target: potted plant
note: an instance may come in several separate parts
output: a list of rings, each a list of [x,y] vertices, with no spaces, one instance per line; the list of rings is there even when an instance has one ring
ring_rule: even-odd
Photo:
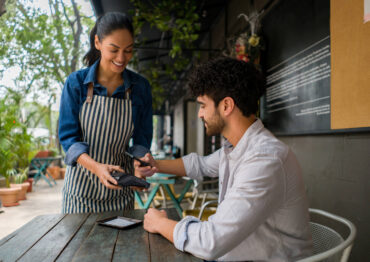
[[[1,171],[1,175],[6,178],[5,179],[6,183],[6,187],[4,188],[0,188],[0,198],[3,206],[6,207],[15,206],[19,205],[18,200],[21,189],[20,187],[15,187],[11,188],[10,185],[10,178],[15,171],[14,169],[9,169],[6,171]]]
[[[13,174],[14,181],[15,182],[10,184],[11,188],[21,188],[21,190],[18,195],[18,200],[26,200],[26,194],[29,186],[29,182],[25,182],[27,178],[28,167],[27,169],[22,170],[22,172],[18,174]]]
[[[64,167],[60,168],[60,178],[63,179],[64,179],[65,175],[66,169],[67,168]]]
[[[47,168],[47,172],[51,175],[54,180],[60,179],[61,178],[60,175],[61,174],[60,169],[62,168],[58,167],[60,166],[55,165],[51,166]]]
[[[248,25],[244,32],[237,36],[233,36],[227,40],[228,50],[225,50],[224,54],[245,62],[252,62],[257,66],[255,67],[260,67],[260,58],[261,52],[265,50],[265,44],[263,39],[259,33],[260,27],[260,17],[262,13],[258,13],[257,11],[253,11],[247,15],[243,13],[238,15],[238,18],[244,18]]]
[[[37,158],[42,158],[51,157],[53,154],[53,152],[49,150],[41,150],[34,156]]]
[[[0,188],[0,196],[3,206],[12,206],[19,205],[17,198],[18,192],[22,189],[16,188],[10,188],[10,178],[14,172],[15,156],[13,150],[13,145],[11,141],[13,128],[17,125],[15,114],[16,116],[16,109],[13,107],[6,104],[7,97],[0,100],[0,160],[0,176],[5,177],[5,187]]]
[[[29,185],[28,190],[27,188],[27,193],[32,192],[32,186],[34,179],[31,177],[27,177],[26,181]]]
[[[14,145],[13,150],[15,157],[16,166],[19,173],[15,179],[15,184],[23,184],[23,188],[27,187],[23,183],[27,181],[28,187],[26,192],[31,192],[32,188],[33,178],[28,178],[28,173],[31,160],[36,155],[37,151],[33,150],[34,149],[34,145],[32,141],[32,136],[27,133],[27,127],[24,123],[19,125],[18,132],[14,133],[12,140]]]
[[[61,171],[60,173],[61,168],[59,163],[56,159],[55,161],[53,161],[47,169],[48,175],[47,173],[48,177],[50,174],[51,176],[54,180],[61,179]],[[51,152],[51,155],[49,156],[53,157],[56,156],[57,152],[54,148],[49,148],[49,152]]]

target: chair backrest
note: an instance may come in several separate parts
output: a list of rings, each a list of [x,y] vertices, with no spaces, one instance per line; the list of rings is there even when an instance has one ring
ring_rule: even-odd
[[[207,207],[213,206],[211,207],[217,207],[218,203],[218,200],[211,200],[206,202],[201,206],[201,208],[198,217],[201,220],[207,220],[209,216],[215,213],[216,212],[216,208],[215,208],[211,210],[206,211]],[[203,218],[204,214],[207,217]]]
[[[189,209],[192,210],[196,209],[199,205],[201,207],[206,201],[211,200],[218,199],[218,178],[212,178],[214,179],[210,179],[203,181],[201,181],[193,180],[194,184],[193,191],[193,197],[191,205]],[[202,201],[199,202],[198,199]]]
[[[340,223],[346,226],[349,230],[348,236],[344,239],[338,232],[331,228],[325,225],[310,221],[310,225],[313,241],[313,255],[298,261],[301,262],[312,262],[316,261],[335,262],[343,262],[347,261],[353,244],[356,233],[356,229],[353,223],[346,219],[322,210],[314,209],[309,209],[310,214],[317,214],[324,217],[329,219]]]

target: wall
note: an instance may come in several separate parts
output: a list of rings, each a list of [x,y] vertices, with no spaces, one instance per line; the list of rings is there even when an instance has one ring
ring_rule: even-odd
[[[186,104],[187,115],[186,116],[187,121],[186,126],[186,149],[186,154],[193,152],[197,152],[197,145],[199,144],[198,140],[197,131],[197,103],[193,101],[188,101]]]
[[[370,23],[363,23],[364,9],[364,0],[354,0],[350,1],[344,0],[330,0],[331,10],[331,38],[332,68],[336,68],[332,72],[331,81],[331,125],[332,129],[370,127],[370,69]]]
[[[174,132],[173,137],[174,145],[178,146],[181,150],[181,155],[187,154],[192,152],[196,152],[201,155],[205,154],[204,153],[204,129],[202,121],[197,117],[199,108],[198,104],[194,101],[181,99],[177,103],[174,108]]]
[[[354,246],[349,261],[355,262],[366,261],[370,261],[369,239],[370,233],[370,207],[369,209],[370,197],[370,134],[348,134],[344,135],[307,136],[287,137],[278,137],[284,142],[289,145],[296,154],[299,161],[302,167],[307,192],[310,203],[310,207],[322,209],[344,217],[348,219],[354,223],[358,231]]]
[[[200,155],[204,155],[204,151],[205,135],[205,130],[203,121],[199,118],[197,116],[196,129],[197,142],[196,152]],[[198,113],[200,106],[201,105],[197,104],[196,111],[196,115],[198,115]]]
[[[174,110],[173,137],[173,145],[179,147],[182,155],[184,152],[184,104],[183,106],[184,100],[182,99],[180,100],[179,100],[175,106]]]

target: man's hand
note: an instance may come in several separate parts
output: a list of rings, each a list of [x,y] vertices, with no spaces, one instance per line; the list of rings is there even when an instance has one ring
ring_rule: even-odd
[[[143,225],[145,230],[151,233],[159,233],[173,243],[174,242],[173,235],[174,230],[178,222],[170,219],[168,219],[167,213],[163,210],[158,210],[153,208],[149,208],[147,214],[144,215],[144,221]]]
[[[147,212],[144,216],[144,229],[149,232],[154,233],[160,233],[159,230],[158,225],[159,225],[161,220],[166,219],[168,218],[167,213],[163,210],[158,210],[153,208],[149,208]]]
[[[99,179],[102,184],[108,188],[118,190],[123,189],[119,186],[117,186],[117,181],[111,176],[111,172],[115,171],[124,172],[121,168],[120,166],[116,166],[112,165],[98,163],[95,167],[93,171],[93,172]]]
[[[135,173],[135,177],[136,176],[140,178],[144,178],[150,176],[159,171],[158,170],[157,164],[156,162],[150,153],[148,153],[142,158],[139,159],[142,160],[150,164],[152,166],[148,166],[140,167],[140,165],[139,161],[134,160]]]

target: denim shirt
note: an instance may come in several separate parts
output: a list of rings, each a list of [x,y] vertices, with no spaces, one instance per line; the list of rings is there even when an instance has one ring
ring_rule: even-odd
[[[107,96],[107,89],[97,82],[96,74],[100,60],[97,60],[92,66],[76,71],[69,75],[65,83],[62,93],[60,105],[59,124],[59,140],[66,154],[65,163],[72,166],[76,165],[77,158],[84,153],[89,153],[89,146],[87,142],[82,141],[82,132],[79,119],[79,114],[83,104],[87,98],[88,84],[94,82],[94,95]],[[134,148],[141,148],[140,151],[144,148],[150,148],[152,137],[153,128],[152,117],[152,98],[150,84],[145,78],[132,71],[125,69],[122,74],[124,83],[116,89],[112,95],[115,98],[125,98],[125,91],[131,87],[132,115],[134,125],[133,142]]]

